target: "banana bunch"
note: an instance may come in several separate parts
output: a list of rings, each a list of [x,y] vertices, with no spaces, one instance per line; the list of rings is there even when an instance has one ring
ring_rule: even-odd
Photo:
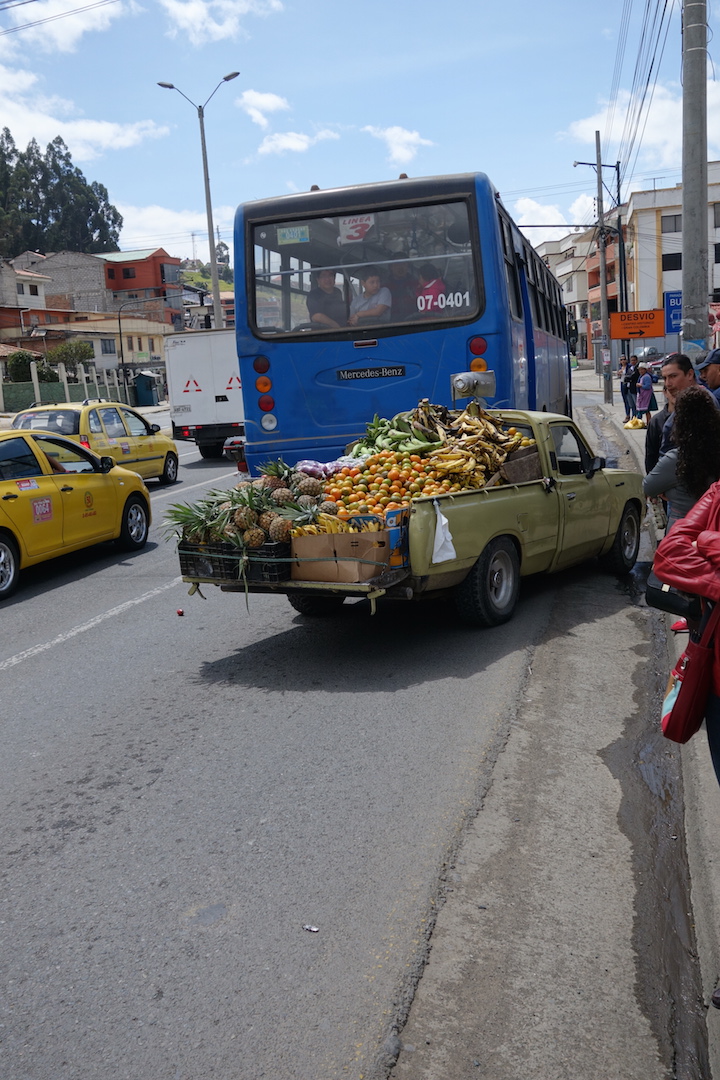
[[[488,455],[481,456],[473,451],[454,445],[430,452],[428,460],[437,473],[449,477],[455,477],[464,484],[470,481],[472,486],[479,486],[483,483],[487,470],[491,467],[488,463]]]
[[[416,425],[404,414],[400,414],[391,420],[379,417],[376,413],[372,422],[368,424],[365,436],[354,445],[349,455],[356,458],[376,453],[382,450],[397,451],[404,453],[424,453],[440,441],[439,435],[430,430],[424,431],[420,425]]]

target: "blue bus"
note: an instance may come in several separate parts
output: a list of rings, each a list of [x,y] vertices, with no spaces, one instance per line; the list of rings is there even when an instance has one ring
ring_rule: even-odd
[[[494,373],[494,393],[486,399],[488,406],[570,413],[570,387],[566,319],[558,283],[507,213],[495,188],[483,173],[392,181],[276,197],[240,205],[235,220],[236,335],[245,410],[246,456],[251,470],[270,458],[331,460],[358,438],[374,415],[389,416],[414,407],[420,399],[451,405],[451,375],[468,371]]]

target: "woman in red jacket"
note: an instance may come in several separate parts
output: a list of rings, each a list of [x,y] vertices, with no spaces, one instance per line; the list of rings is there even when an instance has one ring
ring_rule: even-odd
[[[684,518],[678,521],[659,545],[655,554],[653,569],[660,580],[684,592],[695,594],[715,603],[720,602],[720,481],[713,484]],[[714,641],[714,655],[712,684],[706,712],[706,726],[713,766],[720,783],[720,634],[716,634]]]

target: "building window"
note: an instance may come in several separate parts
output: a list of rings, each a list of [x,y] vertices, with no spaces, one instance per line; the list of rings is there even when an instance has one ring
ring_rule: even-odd
[[[17,283],[16,286],[17,294],[19,295],[23,295],[25,291],[24,284],[22,283]]]
[[[564,283],[564,288],[567,293],[571,293],[573,291],[574,283],[573,276],[569,276]]]
[[[142,341],[141,337],[137,337],[137,349],[138,351],[142,351]]]
[[[114,279],[115,277],[115,269],[113,268],[108,268],[107,273],[109,279]]]
[[[128,350],[132,352],[133,350],[133,337],[128,335],[127,340],[127,346]]]
[[[33,284],[30,284],[29,289],[30,295],[34,296],[38,296],[38,286]]]
[[[720,203],[713,204],[714,218],[714,228],[720,228]]]
[[[148,351],[150,352],[154,352],[154,338],[150,337],[149,339],[148,337]]]
[[[670,252],[672,253],[662,254],[662,270],[682,270],[682,252]]]
[[[128,267],[129,268],[124,268],[122,273],[124,279],[130,279],[136,277],[136,272],[134,268]]]
[[[116,351],[115,339],[101,339],[100,343],[101,347],[101,353],[104,355],[115,355]]]
[[[720,263],[720,244],[714,244],[714,260],[715,264]]]
[[[661,233],[674,233],[682,231],[682,214],[676,214],[672,215],[661,215]]]
[[[50,324],[55,324],[59,323],[59,317],[55,315],[46,315],[46,322]]]

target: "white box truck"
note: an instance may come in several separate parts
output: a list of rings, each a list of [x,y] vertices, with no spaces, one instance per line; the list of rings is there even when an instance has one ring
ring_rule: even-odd
[[[165,337],[165,351],[169,406],[174,440],[195,441],[203,458],[222,458],[225,440],[231,437],[244,437],[244,410],[234,329],[189,331]]]

